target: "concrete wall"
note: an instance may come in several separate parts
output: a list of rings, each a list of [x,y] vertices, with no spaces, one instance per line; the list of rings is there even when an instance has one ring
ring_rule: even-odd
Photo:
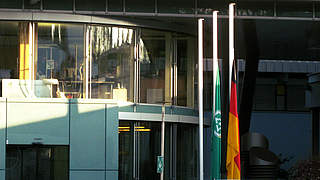
[[[51,99],[10,99],[0,98],[0,180],[5,180],[5,150],[6,144],[17,144],[26,145],[34,143],[40,143],[44,145],[69,145],[70,149],[69,159],[70,176],[70,180],[93,179],[97,180],[118,179],[118,107],[115,103],[101,100],[85,100]]]

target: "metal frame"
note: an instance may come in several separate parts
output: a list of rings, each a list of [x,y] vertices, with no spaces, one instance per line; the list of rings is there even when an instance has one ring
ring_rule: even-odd
[[[0,8],[0,12],[4,12],[27,13],[35,13],[39,12],[44,13],[59,13],[74,14],[72,15],[78,14],[89,15],[87,14],[96,15],[105,15],[128,16],[136,16],[167,17],[180,17],[203,18],[211,18],[211,14],[198,14],[196,10],[194,12],[193,14],[189,14],[167,13],[158,13],[158,0],[155,0],[154,11],[153,13],[135,12],[126,12],[125,3],[123,3],[123,12],[110,12],[108,5],[108,0],[106,0],[106,6],[104,11],[80,11],[75,8],[76,4],[75,0],[73,0],[73,5],[72,9],[68,10],[47,10],[43,9],[42,0],[41,3],[40,9],[24,9],[24,1],[22,1],[22,5],[21,9]],[[244,19],[272,19],[289,20],[287,19],[294,20],[311,20],[320,21],[320,17],[316,17],[316,10],[315,12],[316,5],[314,1],[312,4],[312,17],[308,18],[300,17],[277,17],[277,2],[274,2],[274,12],[273,16],[235,16],[235,18]],[[228,18],[228,15],[219,15],[219,18]],[[195,10],[197,7],[198,2],[199,1],[195,0]],[[7,17],[5,16],[0,16],[0,19]],[[69,21],[66,18],[65,20]]]
[[[173,58],[172,67],[171,66],[173,73],[172,72],[171,75],[173,80],[172,81],[172,87],[171,87],[173,92],[172,93],[172,99],[173,99],[172,103],[173,105],[177,105],[177,96],[178,96],[177,92],[178,78],[178,74],[177,69],[178,71],[177,64],[177,53],[178,55],[177,48],[178,50],[177,44],[178,46],[177,40],[178,40],[177,38],[173,38],[172,53]]]
[[[148,113],[130,112],[119,112],[119,120],[141,121],[156,122],[161,122],[161,114],[152,113]],[[199,123],[198,121],[198,117],[192,116],[178,115],[174,115],[166,114],[165,117],[164,121],[166,122],[177,123],[197,124]],[[206,119],[204,122],[205,125],[210,125],[210,119]]]
[[[33,21],[62,22],[84,23],[118,25],[123,26],[140,27],[155,28],[165,30],[169,30],[186,33],[190,34],[190,30],[177,25],[171,24],[161,23],[147,20],[127,19],[127,17],[133,16],[156,17],[175,17],[198,18],[212,18],[212,14],[184,14],[162,13],[152,13],[130,12],[122,13],[124,12],[111,12],[99,11],[95,12],[87,11],[76,11],[80,14],[75,14],[75,9],[74,11],[56,10],[29,11],[21,9],[6,9],[0,8],[0,20]],[[310,18],[302,17],[277,17],[275,12],[274,16],[235,16],[235,19],[241,19],[282,20],[314,21],[320,21],[320,18],[314,15]],[[218,18],[226,19],[229,15],[219,15]],[[106,15],[106,17],[98,17],[94,15]],[[120,16],[116,18],[110,16]]]

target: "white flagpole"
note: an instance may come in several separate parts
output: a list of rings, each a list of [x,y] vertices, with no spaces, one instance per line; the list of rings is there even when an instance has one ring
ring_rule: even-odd
[[[213,117],[215,114],[215,104],[216,86],[217,71],[218,63],[218,32],[217,21],[218,11],[214,11],[213,14],[213,60],[212,65],[213,69],[212,73],[213,71]]]
[[[199,156],[200,164],[199,166],[200,170],[200,180],[202,180],[204,179],[203,160],[203,23],[204,19],[199,19],[198,22],[198,51],[199,49],[198,56],[198,100],[199,106],[198,104],[199,112],[199,152],[200,158]]]
[[[231,97],[231,83],[232,67],[234,59],[234,9],[235,3],[231,3],[230,5],[229,3],[229,101]]]

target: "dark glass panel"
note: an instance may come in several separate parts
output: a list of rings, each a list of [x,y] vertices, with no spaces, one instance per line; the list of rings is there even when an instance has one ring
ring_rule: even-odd
[[[154,0],[127,0],[126,3],[126,11],[129,12],[146,12],[150,13],[154,12],[155,8]]]
[[[198,149],[199,139],[198,128],[196,125],[180,124],[178,125],[177,134],[177,180],[193,179],[197,179],[198,177],[198,158],[199,154]]]
[[[43,8],[46,10],[71,10],[69,11],[73,10],[73,0],[43,0]]]
[[[20,0],[1,0],[0,3],[0,8],[6,8],[21,9],[22,7],[22,1]]]
[[[176,150],[177,144],[176,140],[177,134],[177,125],[172,123],[165,123],[165,145],[164,164],[164,179],[167,180],[171,180],[176,178]]]
[[[27,9],[39,9],[40,11],[41,0],[24,0],[24,8]]]
[[[320,25],[318,22],[306,21],[296,21],[290,20],[286,21],[264,20],[260,20],[256,22],[258,44],[259,42],[260,59],[271,60],[318,60],[320,56],[319,52],[320,42],[319,29],[320,31]]]
[[[156,169],[157,165],[157,156],[160,156],[160,152],[161,148],[160,149],[161,131],[161,123],[142,122],[138,122],[135,127],[135,132],[137,133],[137,137],[138,159],[138,169],[139,179],[142,180],[159,179],[160,175],[157,171]]]
[[[313,6],[312,2],[278,2],[277,4],[277,8],[276,10],[277,16],[284,17],[312,17],[313,10]]]
[[[6,151],[6,180],[15,180],[19,179],[24,180],[38,179],[63,180],[68,180],[69,165],[69,152],[68,147],[64,146],[46,146],[8,145]]]
[[[158,12],[163,13],[170,13],[187,14],[193,14],[194,12],[195,4],[194,0],[186,0],[182,1],[178,0],[159,0],[158,3]]]
[[[315,10],[315,15],[316,17],[320,17],[320,2],[314,2]]]
[[[194,94],[194,75],[195,68],[194,70],[195,65],[194,60],[195,56],[194,45],[195,43],[193,38],[191,37],[183,37],[185,38],[178,39],[177,42],[177,105],[182,106],[184,106],[193,107],[194,103],[194,98],[193,100]]]
[[[200,14],[213,14],[211,13],[215,10],[218,10],[220,15],[224,15],[227,14],[228,10],[228,2],[227,2],[224,0],[198,0],[197,12]]]
[[[104,0],[76,0],[75,2],[75,6],[76,10],[85,11],[105,11],[106,9],[106,1]]]
[[[108,0],[108,11],[115,12],[122,12],[123,10],[123,0]]]
[[[135,122],[124,121],[120,121],[119,124],[119,180],[128,180],[133,178],[133,148],[134,136],[133,123]]]
[[[274,3],[272,2],[258,2],[260,3],[252,2],[239,2],[236,7],[238,16],[273,16],[274,14]]]

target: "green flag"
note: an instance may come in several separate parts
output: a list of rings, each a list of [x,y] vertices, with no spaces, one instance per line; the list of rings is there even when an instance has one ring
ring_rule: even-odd
[[[212,132],[211,139],[211,180],[217,179],[221,179],[220,166],[221,168],[221,111],[220,90],[220,80],[219,69],[217,69],[217,73],[215,86],[212,88],[215,88],[215,110],[213,110],[213,116],[211,126],[212,127],[211,132]]]

